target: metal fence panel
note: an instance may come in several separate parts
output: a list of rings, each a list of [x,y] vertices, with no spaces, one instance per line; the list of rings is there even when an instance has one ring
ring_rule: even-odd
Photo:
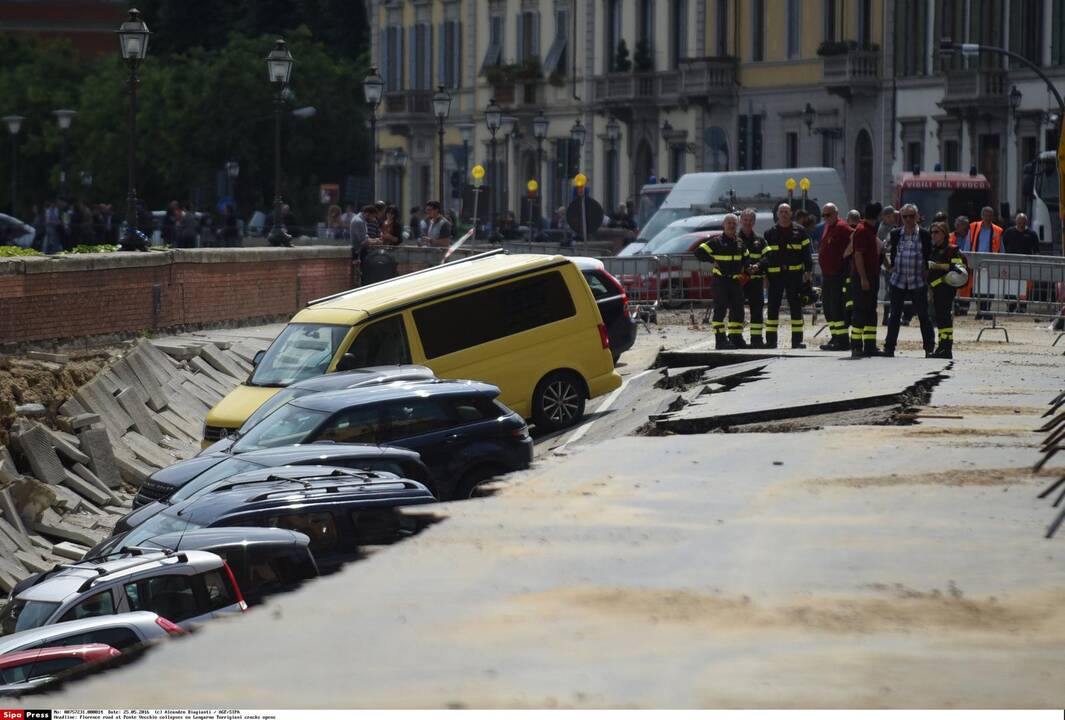
[[[621,282],[631,303],[650,304],[656,303],[660,300],[659,267],[659,259],[654,256],[638,256],[618,257],[599,257],[604,264],[606,270]]]

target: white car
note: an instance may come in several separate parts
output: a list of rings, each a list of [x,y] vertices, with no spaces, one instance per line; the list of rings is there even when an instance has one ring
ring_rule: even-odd
[[[139,611],[151,611],[187,629],[189,625],[221,615],[244,612],[246,605],[230,569],[218,555],[201,551],[130,553],[114,559],[103,559],[64,566],[40,576],[11,599],[0,614],[0,635],[10,635],[52,624]]]
[[[122,651],[175,635],[184,634],[184,629],[153,612],[141,611],[108,616],[96,617],[33,628],[0,639],[0,655],[39,648],[70,646],[100,643]]]
[[[618,256],[683,254],[692,252],[684,238],[693,233],[723,229],[723,223],[726,213],[715,213],[713,214],[695,215],[675,220],[660,231],[646,243],[634,242],[624,247]],[[757,211],[755,225],[755,233],[762,234],[774,225],[774,219],[772,211]]]

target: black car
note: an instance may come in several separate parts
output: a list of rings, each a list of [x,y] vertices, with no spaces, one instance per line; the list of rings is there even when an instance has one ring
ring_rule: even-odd
[[[368,473],[340,468],[313,467],[301,476],[275,477],[270,475],[258,481],[223,487],[166,508],[123,536],[119,541],[108,540],[91,550],[92,554],[113,553],[140,546],[161,535],[188,533],[203,528],[235,527],[280,528],[302,533],[310,539],[309,547],[322,573],[332,570],[344,562],[358,557],[363,546],[389,544],[417,532],[426,520],[402,514],[395,508],[433,503],[437,500],[424,485],[386,473]]]
[[[313,394],[288,401],[243,435],[229,450],[237,459],[249,452],[295,444],[330,443],[384,443],[416,451],[431,472],[437,496],[442,500],[469,497],[480,483],[492,477],[530,466],[534,447],[524,420],[496,399],[501,391],[493,385],[469,381],[442,380]]]
[[[635,342],[637,332],[637,323],[630,313],[627,295],[621,283],[607,271],[602,261],[592,258],[574,257],[570,259],[579,267],[589,286],[599,308],[602,319],[607,328],[612,356],[616,364],[622,353],[630,349]]]
[[[277,528],[237,527],[214,527],[157,536],[143,541],[139,548],[173,550],[203,550],[219,555],[228,564],[247,603],[251,606],[261,603],[266,596],[296,588],[302,583],[319,575],[318,567],[309,547],[311,539],[303,533]],[[122,544],[123,536],[114,537],[100,544],[84,557],[83,562],[115,554],[113,549]]]
[[[205,427],[205,441],[215,441],[212,445],[201,451],[200,455],[211,454],[228,448],[237,438],[279,407],[292,399],[313,393],[334,391],[362,387],[373,387],[389,383],[422,381],[436,379],[431,368],[420,365],[395,365],[391,366],[375,366],[331,373],[301,381],[281,389],[252,413],[235,433],[222,428]]]
[[[378,445],[354,444],[335,445],[318,444],[310,446],[290,446],[245,453],[237,457],[222,453],[191,458],[157,471],[144,482],[132,502],[133,511],[152,502],[177,501],[186,499],[203,487],[236,474],[265,467],[279,467],[289,465],[330,465],[365,470],[382,470],[425,484],[434,490],[431,475],[416,452],[402,448]]]

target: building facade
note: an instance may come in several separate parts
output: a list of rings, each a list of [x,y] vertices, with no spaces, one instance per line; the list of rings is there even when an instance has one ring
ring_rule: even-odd
[[[412,206],[443,195],[446,206],[458,208],[461,187],[474,163],[485,165],[495,208],[522,212],[527,180],[539,180],[545,212],[569,201],[572,177],[580,170],[588,176],[590,193],[607,208],[634,198],[650,177],[674,179],[687,172],[829,165],[840,171],[848,197],[835,199],[840,206],[859,207],[872,198],[891,202],[897,175],[914,167],[968,170],[973,165],[992,180],[998,200],[1018,206],[1021,165],[1045,147],[1057,119],[1049,92],[1034,73],[992,57],[940,59],[937,52],[939,37],[1004,46],[1040,63],[1053,80],[1065,81],[1065,0],[552,0],[371,0],[373,57],[387,83],[379,121],[378,195]],[[453,98],[444,141],[445,188],[437,188],[437,137],[430,96],[442,84]],[[492,98],[502,107],[505,121],[492,143],[484,111]],[[533,121],[541,111],[548,122],[547,137],[538,144]],[[1015,112],[1008,103],[1013,85],[1022,93]],[[583,143],[576,142],[572,130],[578,119],[585,130]],[[607,134],[612,118],[620,129],[616,140]]]
[[[68,39],[75,48],[85,55],[95,55],[117,52],[118,42],[115,33],[127,14],[129,3],[123,0],[21,0],[17,2],[0,2],[0,32],[30,33],[46,37],[62,37]]]

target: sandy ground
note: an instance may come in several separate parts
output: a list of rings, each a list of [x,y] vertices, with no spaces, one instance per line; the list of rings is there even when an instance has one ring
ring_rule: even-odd
[[[963,321],[958,328],[957,358],[913,425],[828,425],[789,432],[633,437],[630,431],[672,393],[653,387],[654,373],[641,376],[659,346],[682,347],[709,334],[682,324],[659,326],[625,359],[627,384],[581,432],[543,439],[537,467],[509,480],[496,496],[432,508],[447,519],[415,537],[234,620],[208,625],[196,636],[156,648],[140,663],[81,682],[40,701],[59,707],[1063,707],[1065,701],[1065,537],[1042,539],[1053,510],[1034,495],[1065,467],[1061,461],[1035,476],[1030,471],[1041,435],[1034,433],[1047,402],[1065,386],[1065,347],[1049,348],[1055,334],[1024,320],[1009,325],[1011,343],[974,342],[978,325]],[[900,350],[916,347],[917,328],[906,328]]]

